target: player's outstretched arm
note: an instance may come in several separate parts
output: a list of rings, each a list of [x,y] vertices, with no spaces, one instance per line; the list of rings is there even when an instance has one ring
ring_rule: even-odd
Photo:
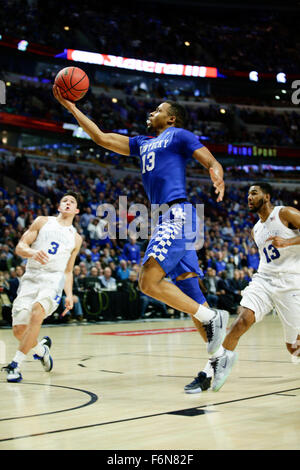
[[[64,106],[75,118],[82,129],[87,133],[96,144],[114,152],[127,156],[130,155],[129,142],[129,138],[125,136],[115,133],[105,133],[101,131],[97,125],[80,111],[73,102],[67,100],[62,97],[59,89],[55,84],[53,87],[53,92],[54,96],[62,106]]]
[[[15,249],[15,253],[19,256],[23,258],[32,258],[41,263],[42,264],[46,264],[49,258],[47,254],[41,250],[35,250],[31,248],[31,244],[35,241],[40,230],[47,221],[49,217],[42,216],[38,216],[34,221],[28,229],[22,236],[17,245]]]
[[[219,163],[207,148],[204,146],[194,151],[193,157],[207,169],[209,170],[210,176],[213,184],[215,188],[215,192],[218,196],[217,198],[217,202],[221,202],[223,200],[225,189],[225,184],[223,178],[223,174],[224,174],[222,165]]]

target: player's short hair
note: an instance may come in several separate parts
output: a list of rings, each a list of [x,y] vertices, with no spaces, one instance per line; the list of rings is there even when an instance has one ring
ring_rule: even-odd
[[[79,206],[80,202],[80,197],[79,193],[78,193],[74,191],[70,190],[68,191],[61,197],[60,202],[64,197],[69,196],[70,196],[74,197],[77,203],[77,206]]]
[[[256,186],[260,187],[260,188],[265,194],[269,194],[271,199],[273,195],[273,190],[271,185],[269,183],[263,182],[255,182],[250,186]]]
[[[174,115],[176,117],[176,121],[175,123],[176,127],[184,128],[186,124],[187,120],[187,113],[184,107],[176,102],[175,101],[167,100],[166,103],[170,105],[169,112],[170,115]]]

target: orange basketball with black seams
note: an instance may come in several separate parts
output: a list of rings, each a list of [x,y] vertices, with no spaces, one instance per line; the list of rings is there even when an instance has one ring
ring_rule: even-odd
[[[58,72],[55,79],[55,84],[59,87],[62,97],[66,99],[74,102],[79,100],[84,97],[89,88],[89,79],[85,72],[81,69],[77,67],[66,67]]]

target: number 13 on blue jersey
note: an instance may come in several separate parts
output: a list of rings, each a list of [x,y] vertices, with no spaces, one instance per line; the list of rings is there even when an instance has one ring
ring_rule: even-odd
[[[142,162],[142,172],[143,174],[147,172],[145,171],[151,171],[154,169],[155,165],[155,152],[152,151],[150,152],[141,156]]]

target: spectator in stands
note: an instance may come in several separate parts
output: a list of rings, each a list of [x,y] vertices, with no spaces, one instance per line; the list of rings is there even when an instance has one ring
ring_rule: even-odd
[[[241,294],[242,287],[241,276],[241,271],[235,268],[233,280],[232,278],[230,281],[230,285],[232,290],[233,296],[234,294],[234,299],[236,306],[238,306],[242,297]]]
[[[248,263],[249,263],[247,254],[245,253],[240,253],[240,267],[241,269],[244,268],[248,267]]]
[[[129,264],[139,264],[140,262],[141,257],[140,252],[140,248],[138,244],[136,242],[136,238],[132,236],[129,238],[129,242],[125,244],[123,250],[122,254],[122,258],[129,262],[131,263]]]
[[[97,291],[99,290],[100,291],[103,287],[103,285],[100,279],[100,273],[98,267],[97,267],[93,265],[90,270],[90,271],[85,274],[85,275],[80,277],[80,281],[78,283],[78,294],[79,292],[81,287],[85,288],[89,288],[91,287]]]
[[[136,319],[140,317],[140,306],[141,308],[140,292],[138,286],[138,277],[136,272],[130,269],[129,277],[122,281],[121,285],[118,286],[118,290],[122,292],[126,292],[128,294],[128,298],[129,302],[127,303],[125,315],[125,319]]]
[[[99,247],[95,246],[91,249],[92,254],[91,252],[90,258],[92,263],[96,263],[95,262],[100,260],[100,251]]]
[[[228,219],[225,223],[225,226],[221,229],[221,233],[224,239],[227,240],[231,240],[234,235],[234,231],[229,220]]]
[[[129,279],[130,273],[131,272],[128,267],[127,265],[127,261],[123,259],[124,260],[120,260],[120,264],[116,271],[117,280],[119,281],[123,281]]]
[[[4,272],[9,270],[9,265],[7,253],[2,249],[1,248],[0,255],[0,269],[3,273]]]
[[[239,278],[239,282],[240,288],[241,291],[246,288],[252,278],[253,274],[254,273],[251,273],[247,280],[246,275],[246,274],[244,270],[239,270],[239,274],[240,274]]]
[[[114,277],[118,282],[117,275],[117,270],[118,268],[114,261],[110,261],[108,264],[108,268],[109,266],[112,272],[112,277]],[[103,268],[101,274],[102,275],[103,273]]]
[[[72,319],[74,319],[74,321],[82,322],[84,319],[83,309],[82,308],[80,298],[80,287],[78,277],[78,275],[74,275],[74,274],[79,272],[80,270],[79,266],[75,267],[74,265],[73,272],[73,309],[68,311],[65,316],[65,318],[67,322],[71,320]],[[64,294],[62,297],[62,304],[64,310],[65,308],[65,303],[66,297]]]
[[[94,242],[98,241],[102,239],[103,239],[104,233],[104,229],[106,225],[106,223],[103,219],[95,218],[88,224],[87,229],[88,235],[91,241]]]
[[[229,279],[227,277],[227,272],[225,271],[221,271],[220,274],[220,279],[218,280],[217,287],[219,295],[218,304],[218,308],[223,309],[227,308],[225,309],[228,311],[232,314],[236,313],[236,309],[237,305],[235,301],[235,297],[232,291],[231,283]]]
[[[103,288],[114,291],[118,289],[117,288],[116,279],[112,277],[112,271],[110,267],[106,267],[105,266],[103,275],[100,276],[100,281]]]
[[[229,255],[226,260],[226,270],[228,274],[228,277],[229,279],[233,279],[234,276],[235,266],[233,257],[230,255]]]
[[[218,295],[218,279],[216,275],[216,271],[212,267],[208,267],[203,282],[206,289],[206,293],[205,294],[208,304],[212,307],[217,307],[219,298]]]
[[[108,247],[104,247],[102,252],[101,259],[102,263],[106,265],[110,264],[108,263],[114,260],[112,258],[111,256],[110,249]]]
[[[87,229],[90,223],[94,218],[94,215],[92,214],[92,210],[90,207],[86,207],[80,218],[80,224],[83,230],[85,235],[89,234]]]
[[[257,271],[259,263],[259,254],[257,249],[255,248],[257,247],[251,247],[247,254],[247,265],[249,268],[253,268],[256,272]]]
[[[146,317],[147,309],[150,305],[154,307],[154,312],[155,316],[159,311],[163,316],[168,317],[168,313],[167,308],[165,304],[159,301],[140,292],[141,310],[140,318],[144,318]]]
[[[81,277],[81,270],[79,265],[75,265],[73,269],[73,275],[74,279],[79,280]]]
[[[8,320],[10,315],[11,309],[11,302],[9,298],[9,287],[10,289],[9,283],[5,277],[4,273],[0,270],[0,325],[4,325],[8,324]]]
[[[94,267],[97,268],[98,276],[101,276],[103,273],[103,269],[102,265],[100,261],[96,261],[94,264]]]
[[[17,268],[11,268],[10,270],[9,285],[9,296],[12,303],[16,297],[20,282],[25,270],[24,266],[19,265],[15,267]]]
[[[234,265],[236,268],[240,268],[241,264],[241,254],[238,247],[236,245],[232,250],[232,257]]]
[[[2,271],[7,271],[12,267],[13,263],[14,255],[8,244],[9,243],[2,245],[2,247],[0,255],[0,267]]]
[[[244,273],[244,278],[247,283],[249,283],[252,278],[254,274],[254,269],[250,267],[249,269],[247,266],[244,266],[241,271]]]
[[[221,251],[217,251],[216,256],[216,262],[215,260],[214,265],[216,272],[216,274],[219,275],[219,273],[225,270],[226,270],[226,263],[224,260],[224,253]]]
[[[79,264],[81,272],[81,277],[85,278],[88,274],[88,270],[86,265],[84,261],[81,261]]]
[[[22,228],[20,229],[24,229],[26,225],[26,217],[24,212],[20,212],[20,213],[16,219],[16,223]]]
[[[110,262],[114,262],[116,266],[117,265],[121,262],[120,261],[119,250],[117,246],[117,250],[113,248],[110,249],[110,255],[111,259]]]
[[[91,211],[94,217],[97,215],[97,210],[99,205],[99,201],[95,193],[94,194],[89,202],[87,206],[91,208]]]
[[[93,265],[90,270],[89,275],[92,277],[98,278],[100,281],[100,278],[99,271],[97,267]]]

